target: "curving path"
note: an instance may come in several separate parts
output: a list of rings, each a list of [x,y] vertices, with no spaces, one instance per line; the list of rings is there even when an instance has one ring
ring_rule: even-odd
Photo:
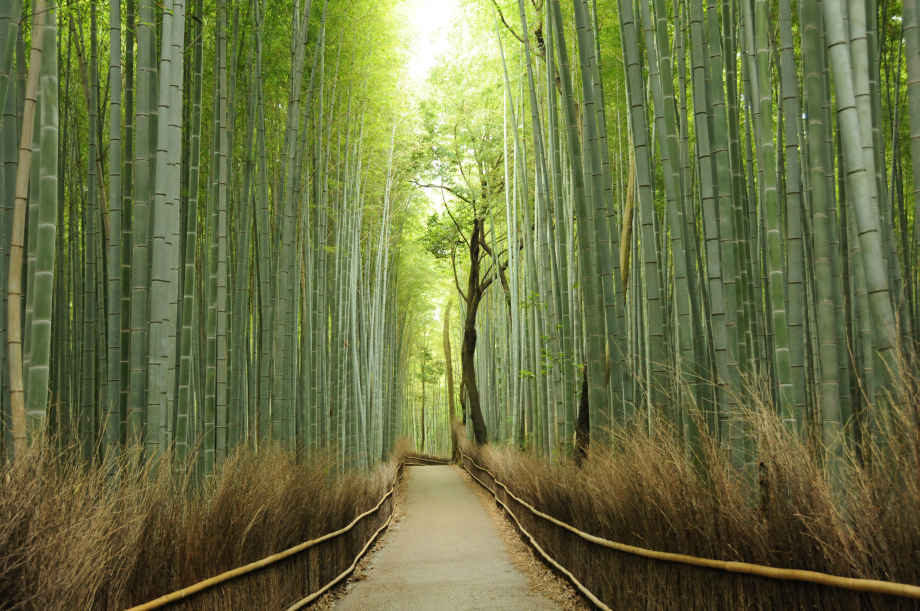
[[[363,579],[333,607],[338,611],[434,611],[439,610],[464,611],[470,610],[547,611],[559,609],[552,601],[532,591],[527,578],[513,563],[492,521],[455,466],[408,467],[408,487],[403,507],[405,515],[398,530],[387,545],[376,553]]]

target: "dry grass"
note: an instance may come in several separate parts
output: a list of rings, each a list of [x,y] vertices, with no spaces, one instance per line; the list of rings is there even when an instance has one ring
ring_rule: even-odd
[[[87,468],[49,450],[55,444],[39,443],[13,464],[0,465],[0,608],[49,611],[83,609],[122,610],[289,548],[345,526],[359,514],[376,505],[393,480],[398,458],[367,473],[340,473],[328,457],[314,456],[308,460],[278,448],[234,453],[209,483],[193,488],[187,478],[162,468],[156,473],[138,460],[136,452],[117,464]],[[395,501],[392,495],[377,513],[360,522],[352,531],[283,561],[168,607],[172,609],[279,609],[315,591],[349,566],[370,535],[386,521]],[[399,444],[399,457],[406,451],[405,444]]]
[[[876,468],[862,467],[855,456],[848,457],[837,487],[829,486],[818,453],[785,432],[770,408],[743,414],[760,450],[756,484],[738,474],[715,444],[707,441],[700,469],[688,464],[681,441],[661,434],[653,439],[638,429],[619,436],[612,452],[592,452],[581,468],[571,461],[551,466],[537,457],[511,449],[476,448],[466,441],[464,451],[490,470],[517,495],[540,510],[587,533],[639,547],[702,557],[824,572],[845,577],[877,579],[920,585],[920,438],[917,403],[904,402],[908,407],[896,411],[883,453],[888,457]],[[772,580],[647,559],[596,546],[532,514],[505,494],[503,499],[544,548],[604,602],[615,609],[919,609],[920,602],[796,582]],[[488,474],[475,473],[491,487]]]

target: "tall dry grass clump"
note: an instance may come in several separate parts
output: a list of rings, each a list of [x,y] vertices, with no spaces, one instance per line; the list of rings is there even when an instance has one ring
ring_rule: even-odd
[[[155,468],[138,460],[140,452],[129,452],[120,462],[88,467],[52,450],[56,444],[38,441],[21,459],[0,466],[0,608],[48,611],[82,609],[123,610],[289,548],[341,528],[378,503],[393,482],[405,445],[401,443],[393,460],[365,473],[342,473],[328,455],[298,456],[277,446],[237,452],[229,457],[212,480],[195,487],[181,471]],[[348,567],[371,535],[387,520],[396,500],[391,496],[377,513],[360,522],[351,532],[293,557],[170,606],[174,609],[246,609],[281,608],[312,593]]]
[[[852,446],[840,462],[827,463],[822,449],[784,429],[772,407],[764,402],[749,407],[741,416],[752,434],[757,459],[744,472],[731,467],[728,457],[712,439],[706,440],[700,461],[688,460],[682,440],[660,432],[651,438],[646,427],[620,432],[611,451],[592,451],[581,466],[565,459],[555,465],[512,448],[477,447],[466,441],[463,449],[515,494],[538,509],[582,531],[616,542],[648,549],[713,559],[821,572],[844,577],[873,579],[920,585],[920,441],[917,401],[904,393],[891,412],[890,426],[873,441]],[[800,582],[774,580],[644,558],[595,545],[535,515],[497,488],[500,496],[540,545],[607,605],[614,609],[918,609],[918,601],[856,592]],[[491,487],[488,474],[473,472]]]

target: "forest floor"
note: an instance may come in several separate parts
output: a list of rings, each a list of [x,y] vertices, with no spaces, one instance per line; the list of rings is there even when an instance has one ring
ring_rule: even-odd
[[[540,576],[521,563],[520,550],[515,550],[499,530],[500,523],[493,519],[467,481],[462,471],[456,466],[426,466],[408,468],[406,489],[397,530],[386,537],[386,543],[370,556],[359,578],[350,584],[344,596],[333,604],[336,611],[370,610],[431,611],[442,609],[464,611],[482,610],[545,611],[578,608],[564,603],[565,597],[552,596],[561,590],[554,584],[546,586],[546,576]]]

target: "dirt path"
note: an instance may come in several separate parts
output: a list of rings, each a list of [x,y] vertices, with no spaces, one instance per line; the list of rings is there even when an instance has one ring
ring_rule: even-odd
[[[480,500],[471,492],[456,466],[429,466],[408,468],[408,488],[403,509],[406,515],[393,539],[373,557],[363,580],[356,584],[347,595],[333,606],[338,611],[365,611],[376,610],[399,611],[470,610],[547,611],[559,609],[552,601],[531,590],[527,578],[513,563],[492,519],[484,510]]]

